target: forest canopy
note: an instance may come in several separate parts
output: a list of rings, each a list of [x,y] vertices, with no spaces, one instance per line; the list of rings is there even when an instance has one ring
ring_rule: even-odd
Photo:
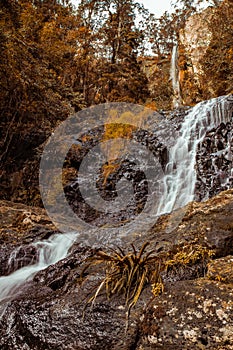
[[[5,119],[26,120],[36,119],[39,123],[53,119],[63,119],[73,110],[78,110],[89,105],[111,101],[125,101],[143,104],[154,98],[148,79],[150,79],[143,68],[143,63],[149,55],[158,59],[169,58],[174,44],[179,38],[179,33],[186,20],[198,10],[192,0],[181,0],[177,2],[173,13],[166,13],[158,19],[147,11],[142,5],[131,0],[82,0],[76,10],[69,1],[47,0],[2,0],[0,11],[0,72],[1,76],[0,99],[1,114]],[[206,57],[203,63],[205,74],[209,75],[214,74],[222,83],[214,93],[223,93],[232,81],[232,2],[225,0],[223,4],[216,2],[211,4],[218,8],[209,29],[213,31],[213,38]],[[148,46],[152,49],[148,55]]]
[[[175,44],[179,44],[181,31],[185,27],[187,20],[200,10],[199,5],[201,1],[181,0],[176,2],[172,13],[165,12],[160,18],[156,18],[139,2],[131,0],[81,0],[78,7],[74,8],[69,0],[0,0],[0,129],[1,135],[0,152],[2,174],[22,168],[23,156],[19,146],[21,140],[26,141],[32,131],[40,132],[43,136],[39,143],[44,140],[58,123],[69,115],[91,105],[113,101],[138,103],[157,110],[172,108],[173,92],[170,75],[171,52]],[[231,92],[233,84],[233,4],[232,0],[215,1],[207,1],[212,11],[211,19],[207,24],[211,39],[205,54],[202,59],[202,71],[198,79],[198,87],[190,71],[190,64],[180,45],[179,70],[185,77],[183,85],[184,104],[194,104],[200,100]]]

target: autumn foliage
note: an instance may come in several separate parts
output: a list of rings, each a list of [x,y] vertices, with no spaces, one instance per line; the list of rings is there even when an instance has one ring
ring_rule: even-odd
[[[108,102],[129,102],[142,104],[155,110],[172,108],[172,86],[170,76],[170,64],[172,47],[179,39],[180,32],[189,17],[196,12],[195,1],[179,0],[172,14],[166,13],[158,19],[149,13],[141,4],[131,0],[82,0],[76,10],[69,0],[1,0],[0,7],[0,152],[1,197],[16,200],[24,200],[29,203],[39,204],[34,189],[38,179],[38,166],[43,144],[55,127],[69,115],[91,105]],[[198,91],[194,77],[188,73],[189,58],[181,50],[180,55],[180,77],[182,78],[184,103],[193,104],[200,100],[231,92],[233,84],[233,57],[232,30],[233,6],[231,0],[216,1],[212,4],[213,16],[208,28],[212,35],[208,48],[202,61],[203,75],[199,77]]]

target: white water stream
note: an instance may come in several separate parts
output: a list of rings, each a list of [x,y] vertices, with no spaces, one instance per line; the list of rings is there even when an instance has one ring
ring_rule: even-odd
[[[185,118],[180,132],[180,136],[176,143],[170,151],[169,163],[167,165],[166,174],[164,177],[164,184],[165,190],[160,200],[161,204],[158,211],[158,215],[170,212],[184,205],[193,200],[196,179],[195,164],[197,146],[203,139],[206,131],[218,125],[222,122],[226,123],[230,121],[232,112],[227,107],[229,103],[226,96],[203,102],[194,107]],[[31,244],[39,249],[39,257],[38,262],[32,265],[21,268],[7,276],[0,277],[0,302],[9,300],[16,295],[22,285],[33,278],[36,273],[59,261],[67,256],[69,249],[78,237],[79,233],[71,233],[69,234],[57,234],[45,241],[41,241]]]
[[[158,215],[171,212],[176,209],[184,206],[193,200],[196,180],[196,175],[195,168],[197,147],[203,140],[206,132],[217,126],[221,123],[226,123],[230,121],[232,117],[232,111],[229,107],[229,102],[227,96],[224,96],[212,99],[208,101],[204,101],[196,105],[189,113],[186,117],[183,123],[180,131],[180,135],[175,144],[171,149],[169,153],[169,161],[166,168],[166,174],[164,178],[164,192],[161,198],[158,210]]]
[[[8,276],[4,276],[0,277],[0,302],[5,299],[7,299],[17,294],[17,291],[20,286],[27,281],[32,279],[35,274],[53,264],[66,257],[69,249],[75,241],[77,234],[73,233],[68,234],[56,234],[45,241],[41,241],[31,244],[35,247],[39,249],[39,257],[38,262],[32,265],[26,266],[17,270]]]
[[[173,92],[173,107],[176,108],[180,107],[182,103],[182,99],[181,95],[179,78],[178,59],[178,44],[174,45],[172,52],[171,61],[171,65],[170,74],[172,82]]]

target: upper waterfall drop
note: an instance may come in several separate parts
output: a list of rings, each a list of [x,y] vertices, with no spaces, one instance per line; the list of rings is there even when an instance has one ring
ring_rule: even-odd
[[[179,48],[178,44],[177,44],[173,46],[173,47],[171,59],[171,63],[170,74],[172,82],[173,92],[173,107],[176,108],[180,107],[182,104],[182,100],[180,86],[179,77],[178,58],[178,52]]]

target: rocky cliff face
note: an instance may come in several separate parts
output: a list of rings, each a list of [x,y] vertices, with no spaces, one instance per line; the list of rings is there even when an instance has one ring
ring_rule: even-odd
[[[27,350],[72,349],[76,350],[93,349],[129,349],[141,350],[152,349],[192,349],[231,350],[233,342],[233,297],[232,293],[233,281],[232,277],[233,255],[233,222],[231,213],[233,208],[233,190],[228,190],[206,202],[189,204],[186,209],[186,214],[179,226],[170,233],[165,232],[169,216],[163,216],[150,232],[140,234],[134,241],[135,247],[140,247],[143,241],[150,241],[150,248],[159,256],[167,255],[171,259],[178,259],[174,267],[163,272],[164,292],[159,296],[154,297],[149,283],[144,290],[136,306],[132,308],[126,330],[126,311],[123,295],[115,295],[109,301],[104,292],[100,293],[92,307],[86,305],[88,300],[103,277],[104,271],[97,266],[86,272],[80,285],[80,275],[85,265],[85,259],[96,253],[87,245],[74,244],[66,258],[35,275],[32,281],[21,287],[21,294],[0,305],[1,316],[0,345],[1,349],[14,350],[23,349]],[[24,254],[15,255],[15,269],[19,260],[22,264],[31,264],[29,244],[39,238],[45,239],[55,232],[43,210],[5,202],[1,202],[1,212],[4,217],[5,223],[1,231],[1,239],[4,244],[0,252],[2,259],[2,274],[8,273],[8,263],[13,247],[21,246]],[[210,254],[202,255],[203,250],[214,253],[211,259],[207,258]],[[187,261],[183,263],[178,257],[181,252]],[[190,259],[191,254],[197,258]],[[85,305],[88,306],[83,314]],[[14,237],[18,237],[17,244]]]
[[[202,98],[202,94],[206,87],[203,84],[203,73],[202,61],[208,49],[212,37],[212,33],[209,28],[209,24],[213,16],[213,8],[208,8],[188,18],[184,28],[180,31],[179,42],[178,67],[179,67],[179,80],[182,99],[184,105],[191,105],[199,102]],[[214,97],[213,90],[210,94]]]
[[[66,349],[82,350],[123,349],[128,350],[169,349],[178,350],[182,349],[231,350],[233,342],[233,281],[232,277],[233,257],[233,219],[231,214],[233,207],[232,173],[232,97],[228,96],[222,110],[217,103],[218,114],[207,115],[197,132],[203,133],[202,127],[208,127],[208,131],[198,149],[196,157],[197,182],[195,192],[196,199],[203,200],[207,197],[213,197],[206,201],[190,203],[182,209],[178,209],[169,215],[162,215],[151,229],[136,231],[134,235],[125,239],[123,249],[127,252],[132,251],[132,242],[138,252],[144,242],[150,242],[148,249],[161,263],[160,276],[165,289],[156,290],[157,286],[147,281],[138,301],[127,317],[127,307],[123,293],[115,294],[109,300],[103,287],[92,306],[88,301],[98,289],[105,276],[106,270],[97,264],[84,271],[89,260],[101,251],[111,254],[111,249],[97,243],[94,248],[87,239],[81,241],[78,237],[75,243],[71,244],[67,254],[57,261],[38,269],[27,282],[22,283],[17,292],[0,301],[0,348],[4,350],[39,350]],[[0,201],[0,219],[2,226],[0,232],[0,275],[12,277],[11,273],[21,268],[33,266],[40,261],[41,247],[46,246],[45,257],[49,254],[49,248],[52,244],[51,238],[58,232],[43,209],[5,201]],[[177,136],[181,133],[181,127],[188,110],[180,110],[164,116],[155,134],[143,132],[133,134],[134,138],[145,143],[158,159],[165,172],[169,160],[168,152]],[[76,168],[89,148],[93,147],[93,139],[85,137],[80,153],[70,151],[68,164],[64,176],[64,185],[70,204],[77,208],[77,193],[72,191]],[[99,190],[104,198],[111,199],[110,194],[114,195],[114,184],[121,178],[125,163],[114,173],[109,172],[106,181],[99,184]],[[132,172],[131,176],[135,175],[135,189],[139,199],[143,201],[145,188],[136,185],[143,180],[141,172]],[[132,211],[128,210],[118,216],[110,218],[118,224],[132,215]],[[86,213],[100,225],[106,224],[102,217],[97,217],[86,208]],[[219,122],[221,113],[227,113],[230,122]],[[215,127],[211,129],[208,124],[214,116],[215,120]],[[171,230],[169,224],[176,221],[178,217],[177,225]],[[102,135],[101,127],[95,137]],[[61,214],[60,220],[66,220]]]
[[[189,17],[183,29],[180,33],[179,61],[180,75],[180,82],[184,104],[192,105],[203,99],[207,99],[232,92],[232,48],[233,44],[232,37],[232,17],[233,9],[231,1],[226,0],[215,2],[208,8],[200,12]]]
[[[190,60],[191,66],[192,71],[197,78],[202,72],[201,60],[206,52],[211,39],[212,34],[209,29],[208,25],[213,15],[213,8],[207,8],[207,9],[190,17],[187,21],[184,28],[180,33],[180,43],[184,46]]]

